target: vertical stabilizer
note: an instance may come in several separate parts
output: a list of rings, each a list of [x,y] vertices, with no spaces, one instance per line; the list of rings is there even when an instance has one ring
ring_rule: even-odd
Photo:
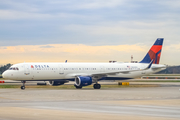
[[[163,42],[164,38],[158,38],[154,44],[144,58],[140,63],[149,63],[153,60],[154,60],[153,64],[159,64],[161,54]]]

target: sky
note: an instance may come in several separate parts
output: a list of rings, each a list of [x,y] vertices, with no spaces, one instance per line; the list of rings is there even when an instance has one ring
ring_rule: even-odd
[[[180,33],[180,0],[0,0],[0,57],[1,55],[0,65],[10,63],[14,64],[24,62],[64,62],[66,59],[69,62],[107,62],[110,60],[114,60],[124,62],[130,62],[131,55],[133,55],[134,60],[141,61],[157,38],[164,38],[164,44],[160,62],[161,64],[176,65],[180,65]]]

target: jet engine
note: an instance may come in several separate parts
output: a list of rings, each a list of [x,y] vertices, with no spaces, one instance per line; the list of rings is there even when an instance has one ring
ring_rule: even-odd
[[[48,81],[48,84],[53,86],[57,86],[62,85],[67,82],[69,81],[64,81],[60,80],[62,81],[58,80],[60,81]]]
[[[75,85],[78,86],[82,86],[80,87],[84,86],[87,86],[92,84],[92,77],[86,76],[88,77],[82,76],[78,76],[80,77],[76,77],[75,80]]]

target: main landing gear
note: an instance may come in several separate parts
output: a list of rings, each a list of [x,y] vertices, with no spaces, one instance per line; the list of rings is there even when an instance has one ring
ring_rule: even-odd
[[[97,83],[93,85],[94,89],[100,89],[101,87],[101,85]]]
[[[25,89],[25,85],[26,81],[20,81],[23,83],[23,87],[22,85],[21,88],[23,91]]]
[[[73,85],[77,88],[75,89],[82,89],[82,86]]]
[[[101,85],[97,83],[93,85],[94,89],[100,89],[101,87]],[[82,86],[73,85],[77,88],[75,89],[82,89]]]

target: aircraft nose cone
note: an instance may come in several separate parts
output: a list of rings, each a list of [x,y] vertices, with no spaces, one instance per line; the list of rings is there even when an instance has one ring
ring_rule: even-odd
[[[7,71],[3,72],[2,76],[3,78],[7,78],[7,72],[5,72]]]

